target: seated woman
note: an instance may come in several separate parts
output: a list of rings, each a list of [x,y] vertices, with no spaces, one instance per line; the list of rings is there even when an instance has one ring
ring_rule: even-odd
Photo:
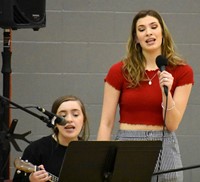
[[[52,176],[54,178],[58,177],[67,147],[71,141],[88,140],[89,136],[89,127],[88,120],[85,107],[83,103],[80,99],[75,96],[61,96],[54,101],[51,111],[57,115],[65,118],[66,122],[65,126],[57,124],[56,123],[53,129],[53,134],[46,136],[31,143],[24,151],[22,158],[22,160],[27,160],[34,165],[38,166],[38,170],[31,173],[27,174],[23,171],[19,173],[17,169],[14,175],[13,182],[30,182],[28,181],[34,182],[51,181]]]

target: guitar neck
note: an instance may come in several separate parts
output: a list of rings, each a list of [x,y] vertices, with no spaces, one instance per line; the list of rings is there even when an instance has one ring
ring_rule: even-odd
[[[49,176],[51,176],[50,182],[58,182],[59,178],[56,176],[48,172]],[[36,171],[40,170],[37,166],[36,168]]]
[[[16,158],[14,162],[14,167],[15,165],[16,169],[23,171],[26,173],[29,173],[41,170],[38,166],[34,165],[31,163],[27,161],[21,160],[21,158]],[[50,182],[58,182],[59,178],[56,176],[48,172],[49,176],[51,176],[51,178]]]
[[[56,176],[50,173],[49,174],[48,172],[49,176],[51,176],[51,178],[50,182],[58,182],[59,178]]]

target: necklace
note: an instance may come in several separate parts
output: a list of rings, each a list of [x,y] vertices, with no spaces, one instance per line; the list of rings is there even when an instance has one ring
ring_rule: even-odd
[[[147,77],[149,86],[150,85],[152,85],[152,81],[157,74],[157,72],[155,73],[151,79],[149,77],[146,72],[145,70],[145,74]]]

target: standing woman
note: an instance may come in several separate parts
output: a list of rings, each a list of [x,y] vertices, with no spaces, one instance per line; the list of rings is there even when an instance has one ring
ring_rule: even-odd
[[[153,10],[142,10],[133,18],[131,33],[128,41],[127,50],[127,55],[125,59],[118,62],[111,67],[105,79],[104,95],[101,119],[98,134],[97,140],[111,140],[112,132],[114,125],[117,107],[119,106],[120,111],[119,129],[116,136],[116,140],[162,140],[164,132],[164,139],[161,166],[158,167],[159,160],[155,168],[155,172],[159,169],[164,170],[182,167],[181,158],[177,139],[174,132],[177,130],[184,114],[194,81],[193,70],[175,51],[174,43],[165,23],[159,13]],[[159,175],[158,181],[167,181],[174,182],[183,181],[183,172],[178,172]],[[165,71],[160,72],[156,63],[156,58],[160,55],[164,56],[168,61]],[[166,103],[166,95],[164,91],[164,86],[168,86],[167,101]],[[166,111],[166,119],[164,124],[165,109]],[[152,181],[156,181],[156,177],[152,177]]]
[[[52,110],[51,111],[59,116],[64,117],[67,123],[64,125],[55,124],[55,126],[53,129],[53,134],[42,138],[31,143],[25,150],[22,157],[23,160],[27,160],[34,165],[39,166],[42,170],[37,171],[30,174],[25,174],[22,171],[19,175],[16,170],[13,180],[13,182],[42,182],[49,181],[51,178],[48,173],[50,173],[58,177],[64,157],[66,151],[68,146],[71,141],[87,140],[89,136],[89,129],[88,120],[85,107],[82,101],[78,97],[74,96],[61,96],[55,100],[52,106]]]

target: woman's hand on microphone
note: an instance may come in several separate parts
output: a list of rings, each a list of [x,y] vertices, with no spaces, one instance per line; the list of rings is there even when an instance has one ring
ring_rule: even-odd
[[[171,90],[173,83],[174,78],[173,77],[170,73],[164,70],[165,71],[160,72],[162,71],[158,71],[158,74],[160,86],[163,92],[164,92],[164,87],[165,85],[168,89],[168,92]]]

